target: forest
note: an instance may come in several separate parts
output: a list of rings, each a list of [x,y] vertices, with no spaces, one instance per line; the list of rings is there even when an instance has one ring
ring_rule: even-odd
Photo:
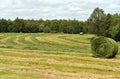
[[[68,20],[62,19],[56,20],[58,19],[50,20],[45,20],[41,19],[37,20],[31,19],[24,19],[17,17],[15,20],[5,19],[4,18],[0,19],[0,32],[3,33],[9,33],[7,32],[14,33],[38,33],[42,32],[47,33],[59,33],[74,34],[78,34],[82,32],[84,34],[94,34],[98,36],[104,36],[112,38],[116,40],[117,41],[119,41],[120,39],[120,14],[117,13],[113,14],[108,13],[108,14],[104,12],[104,10],[99,8],[95,8],[93,12],[91,14],[89,18],[85,21],[80,21],[75,19],[73,20]]]

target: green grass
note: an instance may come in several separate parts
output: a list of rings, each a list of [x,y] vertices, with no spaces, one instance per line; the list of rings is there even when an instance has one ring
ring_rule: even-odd
[[[54,34],[34,33],[25,33],[27,34],[22,33],[18,34],[19,33],[1,33],[0,36],[0,79],[109,79],[120,79],[120,57],[118,54],[116,58],[112,59],[106,59],[94,58],[91,53],[90,44],[90,38],[94,36],[95,35],[89,35],[69,34]],[[36,38],[39,37],[39,39]]]

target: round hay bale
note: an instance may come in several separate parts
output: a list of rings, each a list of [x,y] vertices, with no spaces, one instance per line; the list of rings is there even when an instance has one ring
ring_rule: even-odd
[[[113,39],[102,36],[98,37],[95,37],[91,39],[91,48],[94,56],[96,57],[107,58],[111,58],[115,57],[118,52],[118,45]]]
[[[80,31],[80,35],[83,35],[85,33],[81,32]]]

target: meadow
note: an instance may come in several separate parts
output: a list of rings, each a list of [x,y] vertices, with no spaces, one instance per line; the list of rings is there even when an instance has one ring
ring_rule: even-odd
[[[90,40],[94,35],[87,34],[83,35],[77,34],[59,34],[31,33],[1,33],[0,36],[0,79],[120,79],[120,57],[119,53],[116,57],[117,58],[110,59],[96,58],[92,56],[91,49]]]

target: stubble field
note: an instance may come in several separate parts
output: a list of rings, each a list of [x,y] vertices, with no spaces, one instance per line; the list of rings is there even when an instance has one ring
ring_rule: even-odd
[[[120,55],[118,54],[116,58],[112,59],[106,59],[94,58],[91,53],[90,44],[90,38],[94,36],[95,35],[89,35],[69,34],[54,34],[34,33],[30,34],[26,33],[27,34],[19,33],[1,33],[0,36],[0,79],[120,79]]]

